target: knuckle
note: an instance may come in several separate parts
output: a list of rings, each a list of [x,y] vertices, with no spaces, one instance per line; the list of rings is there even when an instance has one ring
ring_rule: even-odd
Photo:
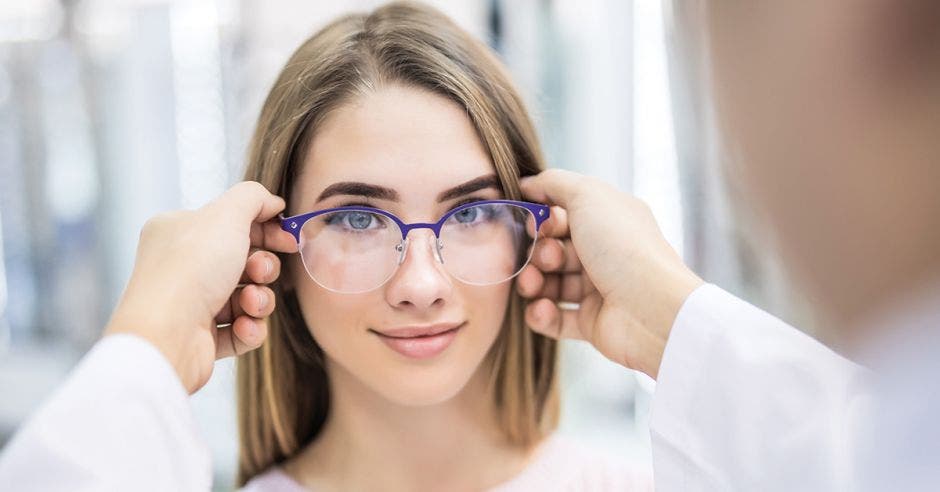
[[[141,232],[141,236],[149,236],[165,229],[181,219],[182,213],[178,211],[171,212],[165,212],[154,215],[147,220],[142,227]]]
[[[648,202],[639,198],[631,196],[629,199],[629,201],[636,210],[641,213],[648,215],[652,215],[652,210]]]
[[[548,178],[558,178],[563,171],[561,169],[555,168],[551,168],[544,170],[541,174]]]
[[[239,189],[239,191],[249,194],[255,194],[259,195],[268,193],[267,189],[260,183],[256,181],[243,181],[235,185],[235,188]]]

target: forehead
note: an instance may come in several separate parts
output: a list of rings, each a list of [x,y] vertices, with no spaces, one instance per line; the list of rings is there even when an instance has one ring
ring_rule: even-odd
[[[458,104],[442,96],[419,89],[397,85],[378,88],[334,110],[317,130],[308,148],[293,196],[303,203],[311,203],[324,188],[338,181],[359,181],[396,189],[405,201],[432,199],[442,190],[492,172],[494,167],[466,111]]]

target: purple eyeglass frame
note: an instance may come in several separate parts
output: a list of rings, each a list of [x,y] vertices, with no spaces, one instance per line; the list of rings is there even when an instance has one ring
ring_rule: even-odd
[[[376,213],[387,217],[396,223],[402,234],[402,241],[406,240],[408,234],[411,230],[424,228],[431,229],[434,233],[436,238],[440,240],[440,231],[446,221],[456,213],[472,207],[489,204],[505,204],[517,206],[528,210],[536,220],[535,227],[536,236],[542,223],[549,218],[550,212],[549,206],[541,204],[514,200],[482,200],[467,203],[459,206],[447,212],[435,223],[406,223],[388,211],[376,208],[361,206],[348,206],[326,209],[288,217],[280,217],[281,226],[282,230],[291,233],[299,245],[300,239],[300,232],[303,226],[308,220],[327,213],[342,211],[354,211]]]

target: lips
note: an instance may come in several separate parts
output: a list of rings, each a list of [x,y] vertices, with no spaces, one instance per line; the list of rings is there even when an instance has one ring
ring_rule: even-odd
[[[444,323],[426,326],[413,326],[379,330],[370,330],[375,334],[390,348],[402,355],[414,359],[429,359],[441,353],[449,346],[465,323]]]

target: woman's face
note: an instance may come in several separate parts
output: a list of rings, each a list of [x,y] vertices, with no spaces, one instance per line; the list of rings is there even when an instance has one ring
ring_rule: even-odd
[[[416,229],[409,232],[406,257],[390,279],[379,288],[360,294],[339,294],[323,288],[308,276],[298,255],[293,256],[287,265],[307,326],[327,356],[327,367],[334,384],[359,384],[398,404],[417,406],[442,402],[456,395],[477,371],[501,328],[512,284],[508,282],[484,287],[465,284],[449,276],[435,256],[431,229]],[[491,161],[464,109],[449,99],[418,89],[391,84],[360,97],[330,113],[314,135],[298,179],[292,185],[291,215],[348,205],[363,205],[387,210],[406,222],[435,223],[444,213],[469,198],[501,199]],[[447,191],[482,177],[490,184],[455,196]],[[446,333],[436,336],[412,337],[427,330]],[[361,183],[367,186],[331,186],[339,183]]]

